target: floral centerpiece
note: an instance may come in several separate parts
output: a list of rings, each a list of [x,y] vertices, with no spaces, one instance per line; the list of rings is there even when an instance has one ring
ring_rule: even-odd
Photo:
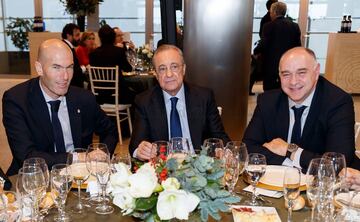
[[[137,57],[143,61],[143,65],[150,67],[152,64],[152,60],[154,53],[154,52],[151,48],[149,44],[145,44],[145,45],[138,47],[136,50]]]
[[[230,210],[227,204],[235,203],[241,200],[237,197],[233,196],[227,191],[223,189],[223,184],[222,180],[224,173],[221,161],[202,154],[198,156],[188,156],[181,162],[173,158],[167,160],[165,155],[160,155],[159,161],[149,162],[141,166],[135,173],[131,173],[125,164],[120,163],[115,165],[117,172],[112,175],[110,179],[111,192],[113,196],[113,203],[122,209],[123,214],[141,218],[146,221],[166,221],[174,218],[182,220],[188,220],[190,213],[197,216],[198,220],[204,221],[208,220],[209,215],[216,220],[220,220],[219,211],[226,212]],[[191,218],[192,222],[195,219]]]

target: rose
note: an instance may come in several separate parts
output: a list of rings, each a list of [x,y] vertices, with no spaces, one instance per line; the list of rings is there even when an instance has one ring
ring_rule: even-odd
[[[110,184],[113,190],[115,190],[119,188],[124,188],[129,186],[128,179],[131,174],[130,170],[129,170],[127,165],[123,163],[117,163],[119,164],[114,164],[115,170],[116,168],[116,173],[112,174],[110,177]]]
[[[130,185],[129,192],[134,198],[145,198],[150,197],[157,185],[158,180],[156,175],[155,170],[150,164],[151,163],[147,163],[142,166],[139,169],[136,173],[129,176],[128,181]]]
[[[173,218],[176,218],[180,220],[188,220],[189,213],[195,210],[200,201],[199,197],[192,193],[188,193],[183,190],[165,190],[159,194],[157,205],[157,213],[161,220],[169,220]]]
[[[173,177],[169,177],[171,178],[167,178],[165,181],[161,182],[163,183],[161,184],[165,191],[166,190],[178,190],[180,188],[180,184],[178,180],[175,178]]]
[[[125,215],[132,213],[136,207],[135,200],[130,194],[128,190],[129,189],[123,189],[122,192],[117,193],[115,194],[113,199],[113,203],[122,209],[122,213]]]

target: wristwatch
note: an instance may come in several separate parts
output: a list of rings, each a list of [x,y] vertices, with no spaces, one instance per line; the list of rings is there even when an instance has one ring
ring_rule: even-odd
[[[286,153],[286,157],[290,159],[291,154],[297,151],[299,147],[297,144],[291,143],[289,144],[288,145],[287,151]]]

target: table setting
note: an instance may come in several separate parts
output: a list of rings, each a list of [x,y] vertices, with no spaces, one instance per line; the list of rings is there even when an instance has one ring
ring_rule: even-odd
[[[2,191],[0,206],[0,221],[78,221],[82,220],[95,221],[101,220],[114,221],[232,221],[315,221],[360,221],[360,194],[345,183],[344,171],[346,164],[341,154],[333,153],[325,153],[323,157],[312,160],[305,175],[299,169],[292,167],[266,165],[266,156],[256,153],[247,153],[246,145],[240,141],[231,141],[225,145],[220,139],[212,138],[205,140],[201,150],[191,150],[186,138],[174,138],[169,141],[157,141],[152,144],[152,158],[146,163],[131,159],[128,153],[121,153],[111,156],[105,144],[97,143],[92,144],[86,149],[76,149],[68,154],[67,163],[54,165],[50,170],[42,158],[31,158],[25,161],[18,175],[10,177],[15,185],[13,191]]]

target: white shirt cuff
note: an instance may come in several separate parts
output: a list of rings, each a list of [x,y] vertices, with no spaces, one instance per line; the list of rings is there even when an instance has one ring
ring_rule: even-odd
[[[302,169],[301,165],[300,164],[300,158],[303,150],[302,148],[298,148],[294,155],[294,160],[291,162],[293,162],[293,166],[298,167],[296,168]]]
[[[86,66],[82,65],[80,67],[82,71],[82,73],[85,73],[86,71]]]
[[[137,152],[138,148],[137,147],[134,151],[132,156],[134,157],[132,158],[137,158]]]
[[[293,167],[293,162],[288,158],[287,158],[283,161],[282,165],[285,166]]]

